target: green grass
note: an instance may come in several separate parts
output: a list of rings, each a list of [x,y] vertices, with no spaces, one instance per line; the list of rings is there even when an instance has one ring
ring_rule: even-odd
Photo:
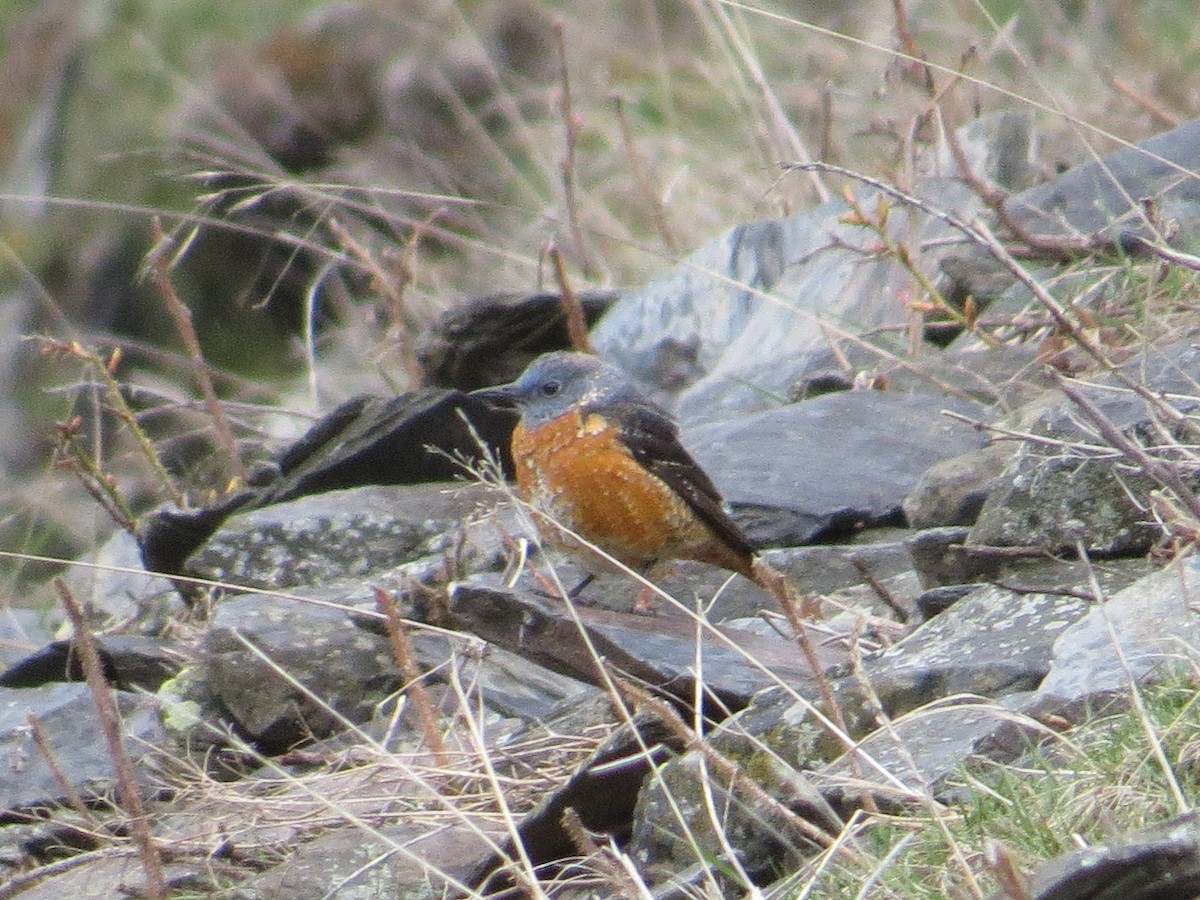
[[[951,805],[941,817],[951,839],[921,810],[886,824],[868,825],[860,843],[878,881],[873,896],[911,898],[974,897],[974,892],[954,857],[966,860],[986,896],[998,886],[984,861],[992,844],[1001,844],[1023,871],[1033,871],[1041,862],[1084,845],[1099,845],[1180,814],[1170,783],[1156,759],[1147,734],[1153,734],[1161,746],[1190,809],[1197,799],[1200,752],[1200,716],[1194,677],[1175,676],[1143,691],[1147,720],[1132,710],[1091,720],[1030,750],[1024,757],[1008,764],[989,763],[974,765],[958,779],[966,800]],[[853,897],[865,874],[858,870],[819,881],[808,897]]]

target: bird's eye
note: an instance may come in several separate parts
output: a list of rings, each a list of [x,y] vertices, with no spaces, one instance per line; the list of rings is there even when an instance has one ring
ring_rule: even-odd
[[[543,396],[552,397],[556,395],[560,392],[561,388],[560,382],[551,380],[544,383],[540,386],[540,391]]]

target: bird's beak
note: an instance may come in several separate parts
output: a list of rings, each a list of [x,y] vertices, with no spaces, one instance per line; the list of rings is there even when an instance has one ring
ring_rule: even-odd
[[[504,409],[515,409],[517,405],[516,396],[512,389],[512,385],[502,385],[498,386],[480,389],[470,392],[470,396],[477,398],[489,406]]]

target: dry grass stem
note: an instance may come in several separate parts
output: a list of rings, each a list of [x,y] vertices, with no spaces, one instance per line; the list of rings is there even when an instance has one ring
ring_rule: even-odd
[[[226,456],[231,472],[239,479],[245,477],[245,469],[226,415],[212,382],[192,320],[191,312],[178,296],[171,281],[170,272],[174,243],[163,231],[160,219],[155,217],[152,223],[152,234],[154,245],[147,257],[146,263],[151,277],[175,323],[178,332],[185,345],[191,363],[193,377],[203,397],[212,422],[217,443]]]
[[[1171,491],[1186,508],[1196,521],[1200,521],[1200,499],[1184,480],[1178,466],[1157,459],[1150,455],[1134,440],[1128,437],[1090,400],[1057,371],[1052,373],[1057,386],[1096,428],[1104,439],[1126,457],[1152,479]]]
[[[90,824],[94,834],[99,835],[104,833],[99,823],[84,802],[76,787],[66,775],[59,764],[57,756],[47,739],[38,716],[31,711],[27,711],[26,716],[34,742],[69,804],[82,819]]]
[[[88,627],[81,608],[62,579],[56,577],[54,584],[72,625],[74,642],[86,677],[115,772],[119,803],[126,812],[146,877],[146,892],[150,900],[166,900],[167,890],[159,850],[152,837],[132,762],[125,749],[122,737],[120,713],[110,687],[105,679],[95,639]]]
[[[671,705],[642,688],[614,676],[614,680],[630,705],[650,712],[675,735],[687,750],[699,752],[730,788],[744,791],[755,807],[768,813],[777,820],[777,824],[793,832],[793,836],[806,844],[811,843],[820,848],[827,848],[835,842],[834,834],[792,811],[753,780],[737,765],[689,727]],[[820,812],[827,818],[837,819],[827,807]]]
[[[557,246],[552,244],[547,250],[552,264],[559,289],[559,302],[565,318],[570,345],[574,350],[591,354],[596,352],[587,329],[586,320],[581,302],[571,283],[563,256]]]
[[[560,165],[560,173],[572,247],[578,263],[586,278],[594,278],[598,274],[597,267],[587,247],[582,227],[578,201],[576,152],[580,122],[574,109],[571,90],[569,68],[565,42],[565,27],[561,19],[554,22],[555,45],[559,64],[559,98],[560,112],[563,121],[565,153]]]
[[[646,169],[646,164],[635,143],[625,110],[623,98],[619,95],[614,95],[613,102],[632,176],[648,208],[651,220],[660,238],[672,259],[678,258],[680,254],[680,246],[669,224],[660,193],[656,190]]]
[[[439,727],[437,712],[424,685],[424,675],[418,664],[402,618],[399,614],[394,597],[390,592],[378,587],[371,587],[376,602],[385,619],[385,626],[391,645],[394,657],[405,679],[407,695],[411,698],[417,710],[423,734],[440,767],[449,769],[451,765]]]

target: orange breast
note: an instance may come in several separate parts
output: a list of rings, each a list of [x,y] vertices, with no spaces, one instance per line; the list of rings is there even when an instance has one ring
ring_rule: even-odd
[[[687,503],[659,479],[645,470],[625,449],[614,426],[597,413],[582,419],[576,411],[529,432],[521,424],[514,430],[512,447],[519,486],[526,500],[544,516],[557,521],[632,568],[643,569],[654,561],[683,557],[702,558],[703,548],[712,544],[715,536],[695,517]],[[580,549],[551,522],[538,523],[545,539],[568,549]]]

